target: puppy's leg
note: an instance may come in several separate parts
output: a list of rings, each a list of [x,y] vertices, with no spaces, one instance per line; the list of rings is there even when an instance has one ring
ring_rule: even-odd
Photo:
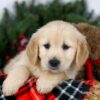
[[[41,93],[46,93],[51,92],[53,88],[59,84],[64,80],[65,80],[65,75],[63,73],[59,74],[43,73],[39,78],[37,81],[36,86],[37,84],[37,90]]]
[[[27,68],[28,67],[22,66],[18,66],[14,68],[8,75],[3,84],[3,91],[4,95],[9,96],[15,94],[18,90],[24,83],[26,81],[30,74]]]

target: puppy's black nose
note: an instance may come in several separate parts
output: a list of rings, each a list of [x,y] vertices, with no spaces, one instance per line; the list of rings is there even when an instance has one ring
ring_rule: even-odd
[[[61,63],[60,62],[58,59],[54,58],[50,60],[49,63],[51,67],[59,67],[57,66]]]

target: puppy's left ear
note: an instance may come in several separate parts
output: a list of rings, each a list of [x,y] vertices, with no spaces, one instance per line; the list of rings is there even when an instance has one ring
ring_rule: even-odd
[[[89,55],[89,51],[88,47],[87,42],[84,36],[80,37],[80,38],[77,42],[78,46],[77,44],[78,48],[77,46],[76,60],[76,64],[79,68],[80,67],[84,64],[87,59]]]
[[[35,65],[38,63],[38,37],[37,33],[34,33],[29,42],[26,49],[27,55],[31,63]]]

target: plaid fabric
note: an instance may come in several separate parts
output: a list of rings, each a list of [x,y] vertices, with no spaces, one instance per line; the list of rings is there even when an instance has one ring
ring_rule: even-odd
[[[87,95],[89,91],[93,86],[94,85],[96,84],[96,81],[89,81],[83,82],[78,80],[74,80],[70,79],[71,80],[67,80],[65,81],[61,84],[54,88],[52,92],[53,92],[54,96],[55,94],[58,100],[83,100],[83,98]]]
[[[54,88],[52,92],[48,94],[41,94],[37,92],[36,87],[36,80],[38,79],[33,78],[29,78],[25,83],[19,90],[15,96],[6,97],[2,92],[2,90],[1,86],[5,77],[6,76],[2,75],[0,77],[0,100],[16,100],[14,99],[19,100],[83,100],[85,96],[86,96],[90,89],[91,90],[94,84],[95,86],[96,82],[97,81],[84,81],[86,82],[76,80],[72,80],[72,79],[64,81],[63,83]]]

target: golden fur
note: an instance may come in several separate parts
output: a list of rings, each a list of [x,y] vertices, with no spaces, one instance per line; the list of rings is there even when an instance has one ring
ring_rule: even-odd
[[[79,24],[74,24],[75,27],[84,35],[85,35],[89,46],[89,55],[90,53],[89,57],[91,60],[95,60],[100,58],[100,28],[86,23],[77,23]],[[98,64],[99,65],[95,65],[93,64],[92,68],[93,66],[93,74],[96,80],[100,81],[100,65]],[[86,77],[85,67],[84,66],[77,76],[77,79],[85,79]]]
[[[74,79],[81,68],[81,67],[85,62],[88,57],[89,53],[86,40],[84,36],[71,24],[66,22],[60,21],[52,21],[45,25],[41,28],[35,33],[32,36],[26,49],[9,62],[9,63],[5,68],[5,72],[8,73],[8,77],[6,79],[3,84],[3,93],[6,95],[10,95],[15,94],[18,90],[24,83],[30,75],[33,75],[38,78],[36,85],[37,85],[37,90],[41,93],[46,93],[50,92],[53,88],[64,80],[67,79],[71,78]],[[48,63],[50,59],[54,58],[55,57],[61,62],[58,69],[56,70],[51,69],[51,67]],[[62,45],[64,44],[68,45],[68,49],[67,50],[63,50]],[[46,44],[49,43],[51,48],[47,49],[43,46]],[[10,65],[10,69],[9,67]]]

